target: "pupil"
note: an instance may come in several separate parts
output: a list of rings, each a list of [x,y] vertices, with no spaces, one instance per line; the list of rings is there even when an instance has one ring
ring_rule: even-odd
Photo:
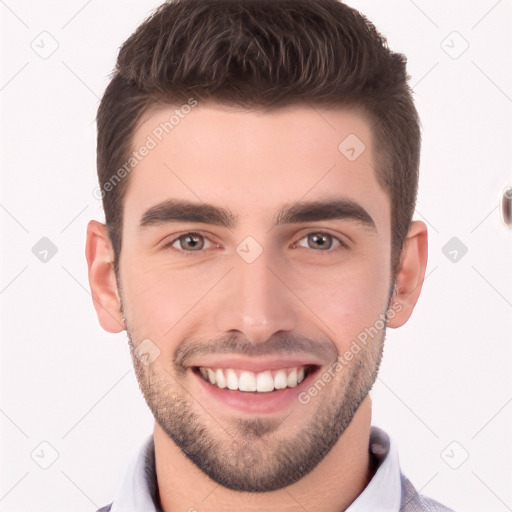
[[[315,245],[321,248],[326,249],[330,248],[331,244],[330,236],[329,235],[325,235],[313,234],[315,235],[310,235],[310,241],[312,241],[314,246]]]
[[[185,235],[184,239],[183,240],[185,241],[185,245],[189,248],[195,249],[203,247],[202,246],[202,245],[200,237],[196,235]]]

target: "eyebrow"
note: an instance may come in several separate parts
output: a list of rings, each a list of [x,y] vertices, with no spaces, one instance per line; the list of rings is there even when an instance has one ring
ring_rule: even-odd
[[[297,223],[302,223],[336,219],[354,221],[376,231],[376,225],[369,213],[360,204],[350,199],[338,198],[323,201],[299,202],[284,207],[276,213],[273,219],[273,226]],[[238,216],[234,214],[228,209],[210,204],[170,199],[151,207],[145,211],[140,221],[139,228],[142,229],[149,226],[154,226],[174,222],[193,222],[209,224],[234,229],[238,220]]]

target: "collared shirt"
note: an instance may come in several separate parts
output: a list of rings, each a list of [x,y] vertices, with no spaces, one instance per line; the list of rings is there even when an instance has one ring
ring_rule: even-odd
[[[417,493],[411,483],[401,474],[396,446],[386,433],[379,428],[372,425],[370,435],[370,453],[376,464],[377,468],[373,477],[364,490],[344,512],[367,512],[371,511],[386,512],[414,512],[418,511],[441,512],[454,512],[438,503]],[[155,466],[154,441],[151,434],[144,442],[132,459],[130,463],[120,490],[113,503],[102,508],[97,512],[162,512],[159,506],[158,489]]]

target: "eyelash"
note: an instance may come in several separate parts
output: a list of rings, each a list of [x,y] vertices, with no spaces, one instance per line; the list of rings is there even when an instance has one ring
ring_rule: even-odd
[[[203,249],[196,251],[189,251],[172,247],[179,239],[187,235],[193,235],[198,236],[204,238],[212,243],[208,238],[208,237],[198,232],[186,232],[177,235],[171,240],[163,246],[163,249],[170,249],[175,251],[186,256],[193,256],[197,253],[205,252]]]
[[[331,237],[334,241],[338,242],[339,246],[333,249],[332,248],[324,250],[316,250],[305,247],[301,247],[324,255],[328,255],[339,250],[349,250],[349,245],[339,238],[327,232],[321,231],[311,231],[303,236],[292,244],[293,248],[297,248],[297,244],[304,239],[313,234],[318,235],[326,235]],[[172,247],[181,237],[188,235],[193,235],[202,237],[212,243],[208,237],[198,232],[185,232],[177,235],[163,246],[163,249],[170,249],[186,256],[193,256],[198,253],[204,252],[203,249],[195,251],[189,251]],[[218,246],[218,244],[214,244],[214,246]]]

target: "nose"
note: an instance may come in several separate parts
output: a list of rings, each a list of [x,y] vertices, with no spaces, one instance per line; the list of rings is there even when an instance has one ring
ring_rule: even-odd
[[[297,300],[287,285],[285,273],[276,261],[272,261],[268,253],[264,250],[260,256],[253,262],[249,263],[240,258],[235,261],[235,266],[226,278],[220,291],[221,297],[216,303],[216,326],[219,332],[238,331],[253,343],[262,343],[280,331],[291,331],[296,325],[297,320],[296,307]]]

